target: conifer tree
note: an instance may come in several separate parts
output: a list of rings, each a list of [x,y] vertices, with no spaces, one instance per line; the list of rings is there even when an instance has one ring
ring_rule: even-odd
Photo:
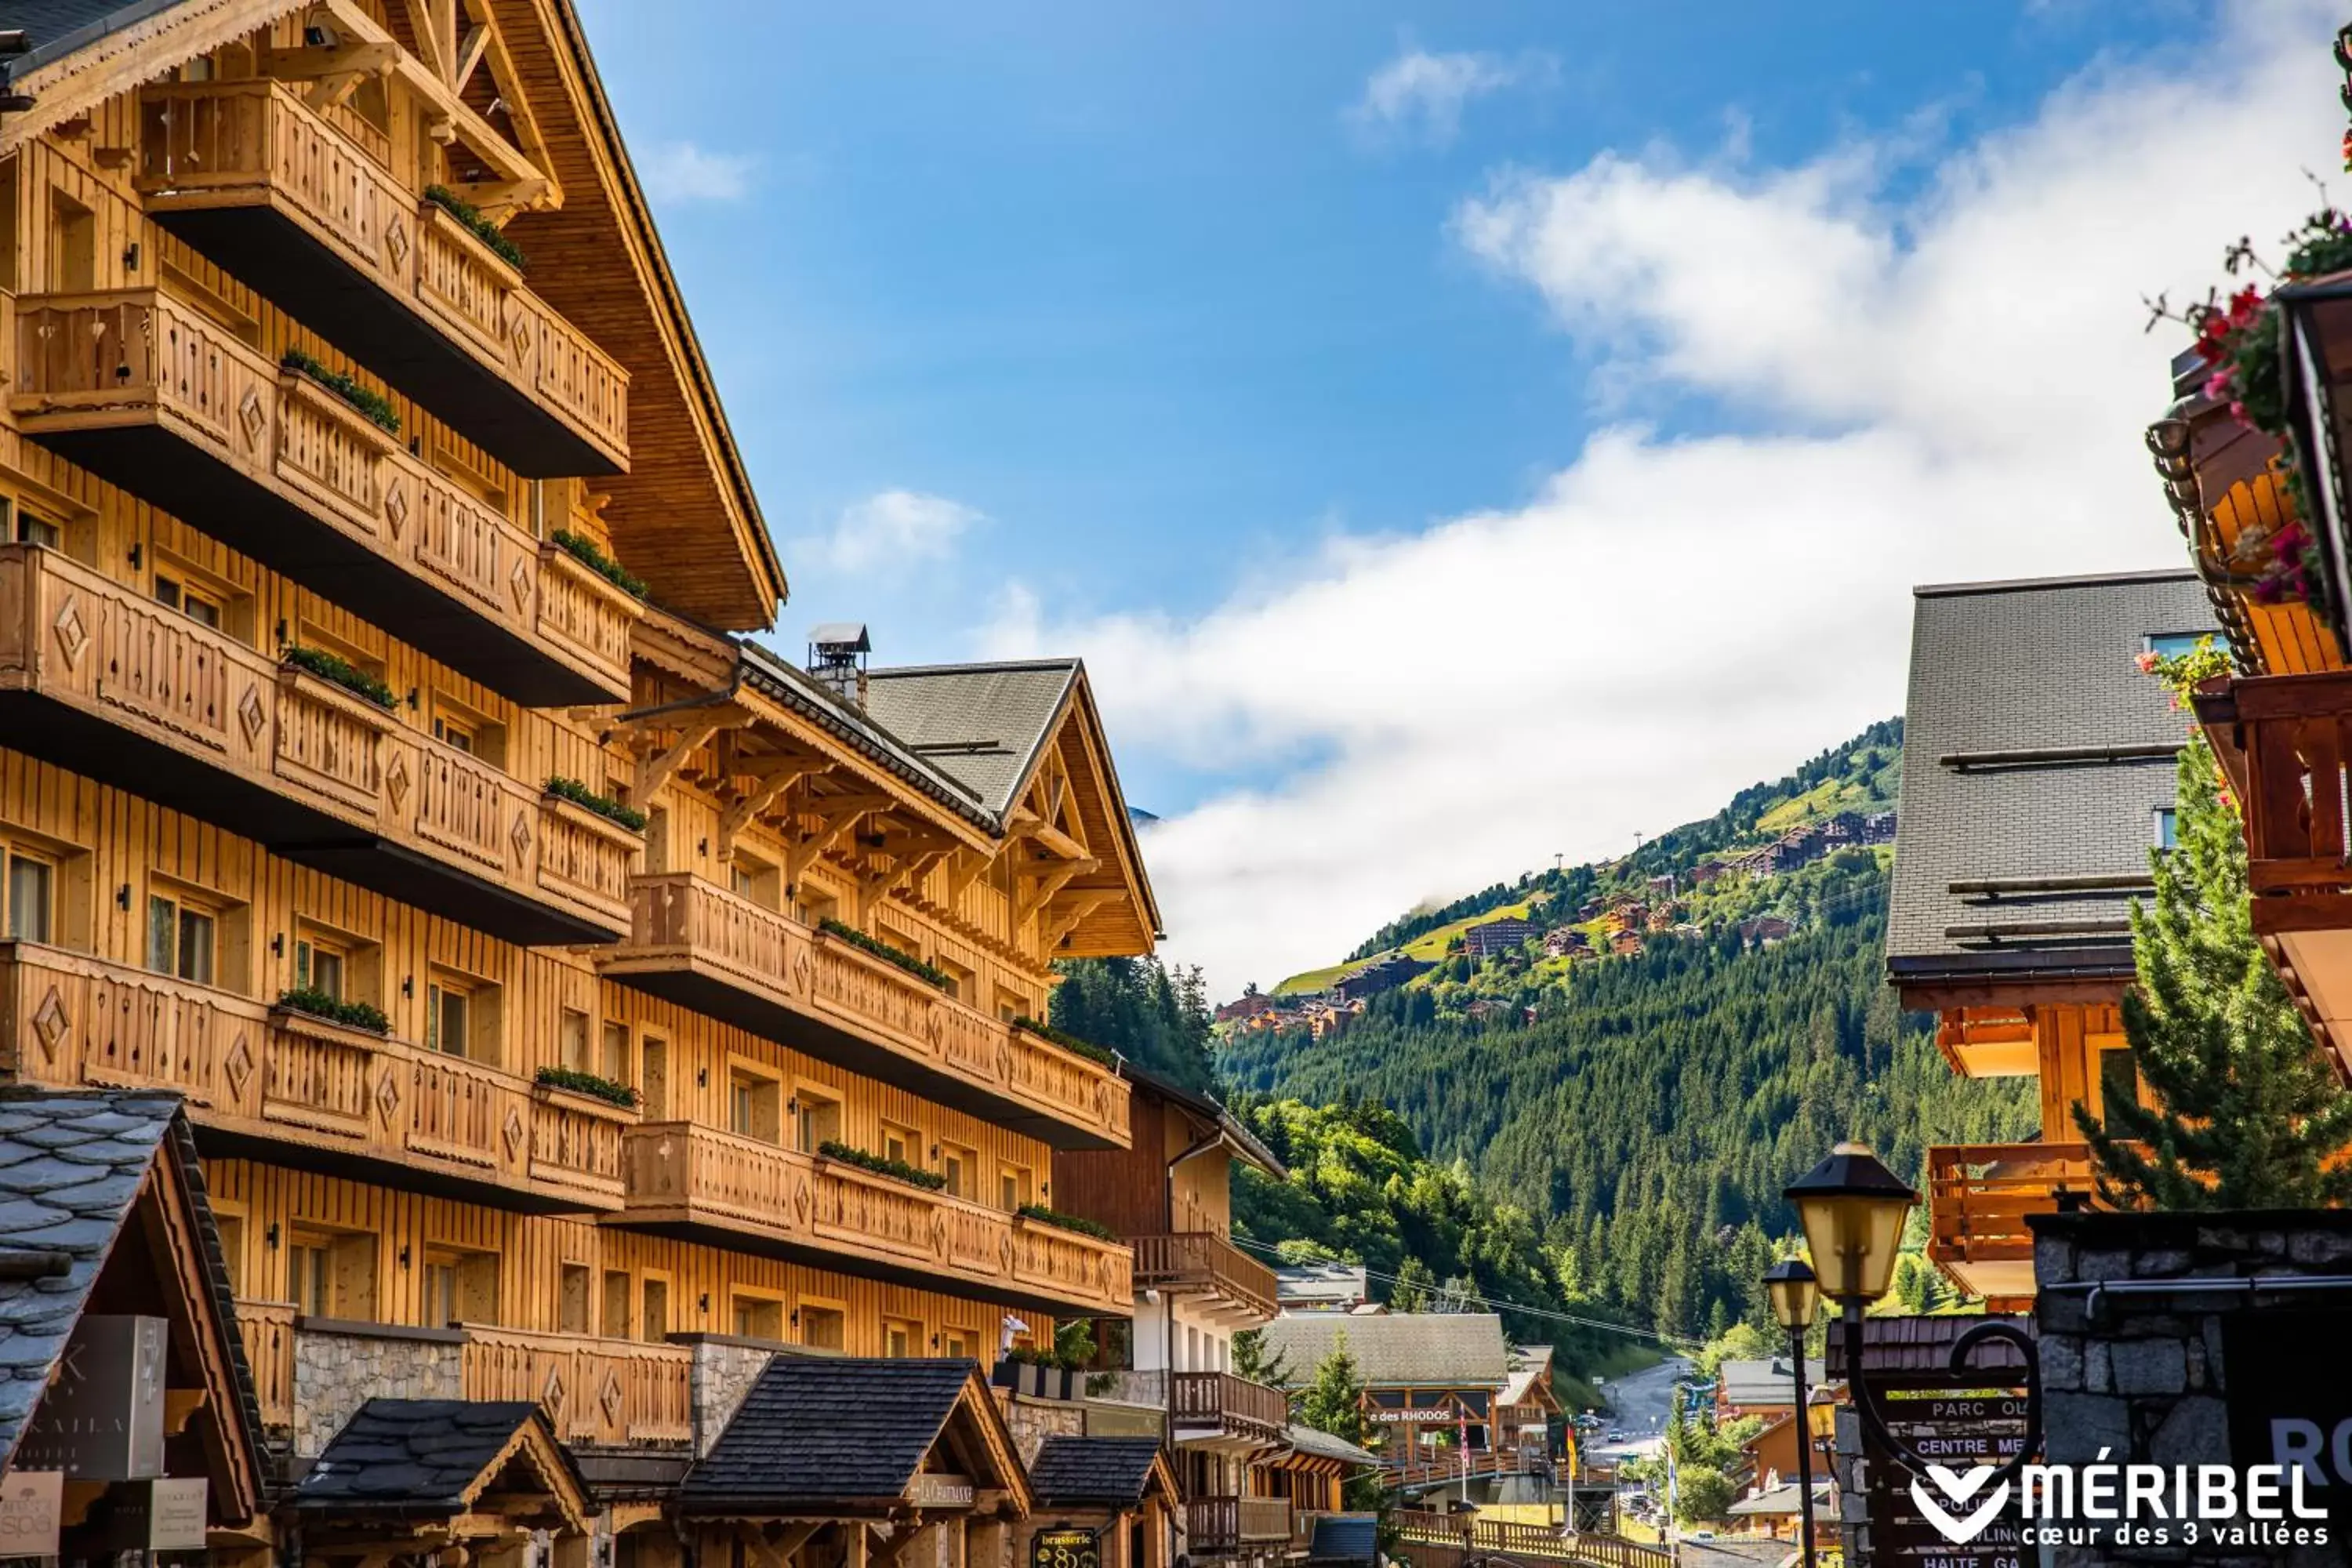
[[[2128,1101],[2106,1105],[2105,1125],[2078,1101],[2074,1120],[2091,1149],[2101,1198],[2115,1205],[2178,1209],[2309,1207],[2352,1199],[2352,1165],[2328,1169],[2329,1158],[2352,1142],[2352,1098],[2342,1091],[2252,931],[2245,847],[2236,813],[2221,793],[2212,753],[2200,732],[2179,756],[2175,848],[2152,852],[2155,894],[2152,906],[2135,905],[2130,915],[2138,984],[2123,998],[2124,1026],[2153,1107]]]

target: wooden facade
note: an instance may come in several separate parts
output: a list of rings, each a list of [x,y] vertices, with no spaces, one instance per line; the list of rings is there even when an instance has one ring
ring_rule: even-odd
[[[764,1351],[993,1360],[1013,1332],[1044,1342],[1060,1317],[1125,1317],[1135,1294],[1131,1247],[1054,1223],[1057,1156],[1130,1148],[1128,1083],[1024,1021],[1045,1015],[1059,956],[1150,951],[1158,922],[1084,674],[1026,749],[1029,770],[998,800],[865,717],[862,689],[828,687],[732,636],[772,624],[784,584],[570,10],[562,0],[221,0],[165,7],[16,76],[36,104],[0,127],[0,1069],[20,1083],[175,1091],[196,1128],[265,1426],[301,1460],[316,1455],[333,1368],[381,1364],[467,1401],[533,1400],[561,1443],[683,1465],[724,1415],[697,1405],[697,1360]],[[607,1521],[636,1562],[668,1560],[635,1502]]]

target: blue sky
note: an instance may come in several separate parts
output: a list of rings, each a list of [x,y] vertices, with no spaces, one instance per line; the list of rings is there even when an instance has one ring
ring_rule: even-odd
[[[789,648],[815,620],[866,617],[886,663],[1048,647],[1089,657],[1131,797],[1177,825],[1153,852],[1181,957],[1203,957],[1219,984],[1274,977],[1413,902],[1668,826],[1900,705],[1905,569],[1984,575],[2175,560],[2153,484],[2082,486],[2062,505],[2101,519],[2048,542],[1900,534],[1906,497],[1885,495],[1864,525],[1895,515],[1887,574],[1845,596],[1864,672],[1786,703],[1643,649],[1711,647],[1743,567],[1686,537],[1631,582],[1583,552],[1646,523],[1593,498],[1678,490],[1694,462],[1850,463],[1809,480],[1852,491],[1901,447],[1917,482],[1950,423],[1903,422],[1808,384],[1809,366],[1960,350],[1989,300],[1938,282],[1976,235],[2053,197],[2047,171],[2080,155],[2123,158],[2096,128],[2177,90],[2250,114],[2270,55],[2316,102],[2250,126],[2284,171],[2326,155],[2326,27],[2312,6],[2105,3],[1580,6],[1457,3],[1419,13],[1351,4],[859,7],[581,0],[589,32],[795,584],[778,637]],[[2201,278],[2146,247],[2085,286],[2127,389],[2167,346],[2131,347],[2138,293]],[[1528,663],[1459,715],[1480,736],[1541,728],[1551,744],[1464,742],[1349,704],[1349,687],[1393,686],[1399,702],[1446,706],[1458,688],[1410,671],[1450,662],[1461,682]],[[2291,209],[2282,180],[2179,216],[2166,236],[2190,260]],[[2021,232],[1979,271],[2018,280],[2093,261],[2060,232],[2086,198],[2067,197],[2040,258]],[[1796,687],[1818,630],[1759,605],[1745,645],[1784,653]],[[2152,416],[2161,382],[2084,418],[2110,436]],[[1318,918],[1264,912],[1302,878],[1324,894]],[[1222,875],[1236,857],[1285,868],[1265,885]],[[1302,818],[1354,830],[1310,850]],[[1499,796],[1469,826],[1448,795]],[[1787,558],[1828,546],[1792,521]],[[1433,554],[1470,541],[1475,572]],[[1759,481],[1723,477],[1733,505]]]

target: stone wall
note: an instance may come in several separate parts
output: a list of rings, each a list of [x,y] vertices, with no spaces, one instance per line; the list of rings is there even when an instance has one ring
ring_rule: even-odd
[[[315,1458],[357,1409],[370,1397],[461,1399],[463,1331],[306,1319],[299,1322],[294,1337],[293,1403],[296,1415],[292,1431],[293,1451],[300,1458]]]
[[[1085,1436],[1087,1429],[1087,1407],[1081,1404],[1040,1399],[1012,1394],[1002,1388],[992,1388],[1024,1468],[1033,1463],[1038,1449],[1048,1436]]]
[[[695,1425],[694,1452],[698,1458],[707,1455],[780,1347],[772,1342],[727,1335],[696,1334],[672,1337],[693,1346],[694,1355],[690,1375],[690,1392]]]
[[[2030,1216],[2035,1236],[2036,1316],[2045,1393],[2045,1456],[2052,1464],[2112,1463],[2171,1466],[2231,1465],[2223,1318],[2248,1310],[2251,1299],[2243,1289],[2195,1287],[2200,1280],[2352,1275],[2352,1214],[2339,1211],[2217,1212],[2203,1214],[2084,1214]],[[2056,1568],[2097,1564],[2234,1564],[2250,1561],[2248,1549],[2147,1548],[2108,1542],[2057,1550]],[[2286,1564],[2345,1562],[2342,1545],[2314,1549],[2277,1548],[2253,1552],[2251,1560]],[[2145,1282],[2172,1281],[2179,1288],[2151,1292]],[[2137,1290],[2097,1289],[2124,1282],[2143,1282]]]

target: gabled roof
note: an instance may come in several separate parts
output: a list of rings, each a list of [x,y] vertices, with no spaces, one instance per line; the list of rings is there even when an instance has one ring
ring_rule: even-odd
[[[1305,1457],[1360,1465],[1375,1465],[1381,1462],[1378,1456],[1345,1439],[1316,1428],[1292,1424],[1286,1428],[1286,1440],[1293,1450]]]
[[[226,1416],[205,1425],[215,1471],[229,1483],[219,1501],[228,1518],[261,1501],[262,1427],[194,1140],[176,1097],[145,1092],[0,1090],[0,1257],[25,1262],[0,1273],[0,1467],[16,1452],[97,1283],[132,1223],[142,1194],[153,1194],[159,1246],[189,1283],[195,1333],[215,1340],[209,1354],[193,1346],[212,1381],[210,1404]],[[148,1261],[132,1252],[124,1260],[133,1268]],[[170,1303],[155,1298],[145,1310],[161,1310]]]
[[[867,710],[907,746],[971,787],[984,807],[1000,817],[1008,813],[1049,740],[1081,668],[1076,658],[1018,662],[885,668],[868,672]]]
[[[1787,1355],[1758,1360],[1725,1360],[1717,1368],[1723,1404],[1746,1408],[1794,1405],[1794,1363]],[[1823,1380],[1823,1363],[1816,1358],[1808,1358],[1805,1364],[1807,1386],[1819,1387]]]
[[[530,1491],[548,1497],[552,1513],[572,1531],[584,1530],[591,1512],[585,1483],[535,1403],[371,1398],[344,1424],[295,1489],[293,1504],[300,1511],[338,1518],[386,1515],[415,1519],[441,1518],[466,1512],[512,1468],[520,1466],[531,1477]]]
[[[1316,1368],[1343,1335],[1367,1387],[1501,1388],[1508,1379],[1507,1352],[1499,1316],[1490,1314],[1419,1313],[1359,1317],[1324,1312],[1279,1316],[1261,1330],[1265,1353],[1281,1356],[1293,1386],[1312,1381]]]
[[[677,1508],[687,1515],[727,1516],[815,1507],[883,1512],[900,1505],[915,1475],[943,1440],[957,1468],[981,1487],[1007,1489],[1026,1508],[1028,1485],[1004,1423],[973,1362],[957,1359],[881,1359],[779,1354],[771,1361],[707,1455],[691,1469],[678,1492]]]
[[[2165,687],[2135,668],[2148,637],[2209,631],[2214,620],[2200,583],[2186,571],[2029,582],[1948,585],[1916,589],[1905,740],[1904,787],[1885,947],[1891,978],[1906,988],[1984,982],[2121,985],[2132,974],[2126,917],[2135,889],[2146,894],[2158,808],[2173,804],[2176,752],[2188,741],[2189,718],[2173,709]]]
[[[1230,1151],[1276,1181],[1286,1179],[1287,1169],[1255,1133],[1211,1095],[1191,1089],[1122,1056],[1116,1066],[1119,1075],[1151,1094],[1182,1107],[1201,1121],[1213,1127]]]
[[[1171,1499],[1175,1494],[1175,1480],[1165,1461],[1160,1440],[1150,1436],[1087,1436],[1055,1435],[1046,1436],[1029,1468],[1030,1484],[1039,1508],[1097,1505],[1123,1510],[1139,1507],[1157,1477]]]
[[[1533,1401],[1559,1406],[1550,1386],[1553,1355],[1552,1348],[1546,1345],[1530,1345],[1509,1352],[1509,1376],[1498,1399],[1502,1404],[1519,1404]]]

